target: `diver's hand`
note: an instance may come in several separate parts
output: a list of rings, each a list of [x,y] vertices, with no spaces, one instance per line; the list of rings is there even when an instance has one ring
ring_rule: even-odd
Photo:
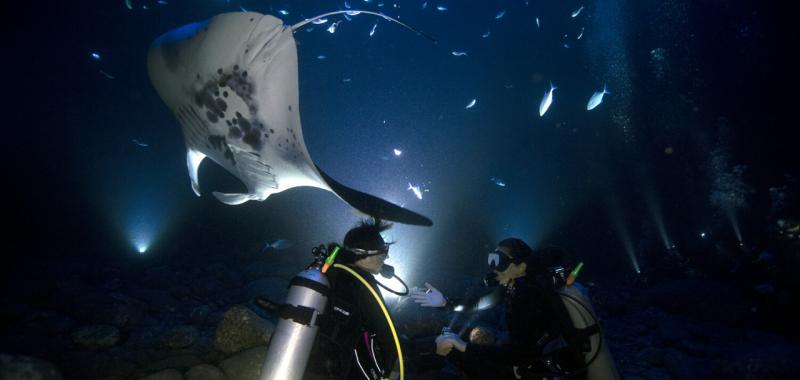
[[[443,334],[436,338],[436,353],[441,356],[447,356],[453,348],[455,348],[463,353],[466,349],[466,342],[460,339],[458,335],[451,333],[448,334]]]
[[[417,303],[424,307],[442,307],[446,305],[446,300],[443,294],[429,283],[426,282],[425,285],[428,289],[425,291],[421,291],[417,290],[413,291],[410,297]]]

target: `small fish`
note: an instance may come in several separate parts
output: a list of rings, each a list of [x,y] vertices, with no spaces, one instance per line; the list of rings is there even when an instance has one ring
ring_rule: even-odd
[[[495,17],[495,19],[499,19],[503,17],[506,13],[506,11],[504,8],[503,10],[497,13]]]
[[[568,43],[564,43],[563,46],[565,48],[569,49],[571,47]]]
[[[100,54],[96,52],[92,52],[91,54],[90,52],[90,57],[95,60],[100,61],[101,59],[101,58]]]
[[[352,21],[351,15],[350,17],[349,15],[345,13],[344,15],[343,15],[346,20],[348,21]]]
[[[379,7],[383,7],[384,5],[384,3],[380,3],[376,5]]]
[[[581,39],[584,33],[584,27],[582,27],[576,39],[579,40]]]
[[[285,15],[283,16],[289,15],[289,12],[283,9],[277,11],[282,15]]]
[[[313,24],[318,25],[323,24],[328,22],[328,19],[324,18],[313,19],[312,22]]]
[[[324,55],[319,55],[318,54],[317,59],[321,60],[325,60],[327,57]]]
[[[551,81],[550,84],[550,90],[546,91],[542,100],[539,109],[539,113],[540,117],[544,115],[552,104],[553,100],[553,93],[556,88]]]
[[[114,76],[113,76],[102,70],[99,70],[99,73],[109,79],[115,79]]]
[[[164,5],[168,5],[168,2],[163,0],[158,0],[157,3],[158,4],[163,6]]]
[[[396,148],[394,149],[393,150],[394,155],[398,157],[402,155],[402,150]]]
[[[540,21],[538,17],[535,18],[535,19],[537,27],[538,28],[540,28]]]
[[[505,89],[509,89],[513,88],[513,84],[505,84],[504,87]]]
[[[498,186],[501,187],[506,187],[506,183],[502,180],[496,177],[491,177],[490,180],[492,182]]]
[[[143,5],[142,8],[144,10],[149,10],[149,7],[147,5]]]
[[[465,108],[465,109],[469,109],[475,106],[476,102],[476,99],[472,99]]]
[[[327,28],[327,31],[332,34],[335,33],[336,29],[338,25],[341,21],[337,21],[333,23]]]
[[[240,4],[240,10],[243,12],[250,12],[242,6]]]
[[[291,248],[294,245],[288,240],[282,239],[278,239],[271,243],[267,241],[261,251],[263,253],[269,250],[283,250]]]
[[[421,9],[426,9],[428,4],[428,3],[426,0],[422,5]]]
[[[422,198],[422,193],[419,186],[413,186],[410,182],[407,190],[411,190],[417,198],[421,200]]]
[[[452,51],[451,55],[452,54],[454,56],[467,56],[467,53],[462,51]]]
[[[436,9],[440,11],[447,11],[447,7],[443,6],[437,6]]]
[[[345,78],[344,77],[343,82],[351,82],[351,78]]]
[[[132,139],[131,141],[135,144],[140,147],[149,147],[149,144],[146,143],[137,139]]]
[[[344,6],[346,9],[350,9],[351,7],[348,1],[344,1]]]
[[[355,16],[360,14],[362,12],[360,11],[346,11],[345,14],[351,16]]]
[[[371,29],[369,33],[369,35],[371,38],[374,34],[376,30],[378,24],[376,22]]]
[[[598,91],[593,94],[589,100],[587,104],[587,110],[592,110],[601,104],[601,103],[605,94],[609,94],[611,93],[607,91],[607,87],[605,83],[602,91]]]
[[[131,0],[125,0],[125,4],[126,6],[129,10],[133,10],[133,6]]]
[[[489,31],[485,32],[483,35],[482,33],[482,38],[487,38],[489,37],[491,32]]]
[[[579,6],[581,7],[571,13],[571,17],[574,18],[578,16],[584,8],[584,6]]]

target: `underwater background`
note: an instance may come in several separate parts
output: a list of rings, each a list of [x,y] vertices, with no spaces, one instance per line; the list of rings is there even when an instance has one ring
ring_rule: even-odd
[[[386,235],[394,243],[388,262],[410,286],[431,282],[448,295],[480,294],[486,255],[501,238],[516,236],[536,247],[558,244],[587,265],[580,275],[602,320],[607,342],[623,378],[800,378],[799,281],[794,273],[800,262],[800,165],[797,126],[797,5],[788,2],[611,0],[585,1],[349,1],[349,7],[386,13],[437,39],[436,44],[392,23],[367,15],[330,17],[325,25],[310,25],[295,32],[299,69],[300,111],[306,145],[315,163],[340,182],[431,217],[432,228],[396,224]],[[253,378],[274,325],[274,318],[252,305],[257,294],[283,300],[289,279],[311,262],[311,248],[340,239],[362,216],[332,193],[304,187],[272,195],[267,200],[228,207],[210,196],[211,191],[242,192],[243,184],[209,159],[200,167],[201,198],[193,195],[186,169],[186,151],[178,122],[153,89],[145,60],[152,40],[169,30],[222,13],[248,11],[274,15],[289,25],[346,6],[343,1],[117,1],[3,3],[6,78],[4,154],[9,174],[4,184],[7,247],[3,255],[0,321],[0,379],[18,379],[26,369],[49,379]],[[435,331],[451,320],[388,297],[406,334]],[[587,110],[587,100],[606,85],[609,92],[595,109]],[[460,324],[497,324],[490,311]],[[540,117],[540,101],[555,84],[552,106]],[[409,378],[444,375],[411,371]]]

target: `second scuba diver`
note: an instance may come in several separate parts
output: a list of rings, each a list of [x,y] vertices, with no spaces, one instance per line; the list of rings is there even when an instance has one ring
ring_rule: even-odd
[[[555,247],[545,248],[535,252],[521,239],[509,238],[500,242],[495,250],[488,255],[489,270],[485,279],[486,286],[497,287],[495,291],[470,305],[462,305],[458,308],[467,312],[485,309],[504,300],[510,342],[498,345],[487,345],[467,343],[456,334],[444,333],[436,339],[436,353],[450,359],[464,369],[474,367],[474,363],[484,362],[510,369],[507,376],[498,373],[494,378],[533,379],[618,379],[619,377],[607,347],[602,343],[602,334],[588,299],[573,282],[579,268],[572,273],[571,278],[567,277],[563,262],[564,250]],[[421,306],[440,307],[446,304],[444,296],[429,284],[429,292],[416,292],[411,295]]]

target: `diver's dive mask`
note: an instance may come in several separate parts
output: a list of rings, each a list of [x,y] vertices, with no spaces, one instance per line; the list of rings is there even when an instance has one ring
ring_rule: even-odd
[[[495,271],[502,272],[506,270],[513,261],[503,252],[499,249],[495,249],[494,251],[489,253],[487,257],[488,266],[488,270],[484,278],[484,284],[489,287],[494,287],[500,285],[496,278],[497,274]]]

